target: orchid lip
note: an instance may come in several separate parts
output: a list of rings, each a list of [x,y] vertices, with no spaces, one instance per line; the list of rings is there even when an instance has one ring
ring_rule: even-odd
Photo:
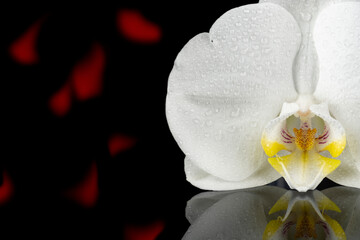
[[[305,192],[310,189],[315,189],[322,179],[335,170],[340,165],[341,161],[336,159],[326,157],[322,155],[322,151],[329,151],[333,157],[338,157],[345,147],[346,141],[344,132],[341,126],[336,120],[332,118],[328,112],[326,104],[315,105],[314,104],[307,107],[309,113],[305,115],[299,113],[301,106],[290,108],[284,103],[283,110],[277,120],[270,122],[264,131],[261,143],[267,155],[271,157],[268,160],[271,166],[283,176],[290,187],[301,192]],[[293,128],[293,133],[290,132],[286,120],[291,114],[299,119],[299,124],[298,128]],[[312,119],[316,116],[320,117],[324,125],[322,128],[316,125],[312,126]],[[281,150],[287,150],[290,154],[283,156],[276,154]],[[302,106],[308,105],[312,101],[306,101]],[[317,129],[322,129],[322,132],[317,135]],[[299,100],[295,105],[300,105]],[[305,100],[309,98],[301,98]]]

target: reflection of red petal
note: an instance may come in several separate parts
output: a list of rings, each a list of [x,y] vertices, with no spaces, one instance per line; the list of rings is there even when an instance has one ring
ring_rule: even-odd
[[[108,141],[108,146],[109,152],[111,156],[114,156],[121,152],[134,146],[136,139],[132,137],[126,136],[119,134],[115,134],[111,136]]]
[[[5,171],[3,174],[3,182],[1,186],[0,187],[0,205],[1,205],[5,203],[10,199],[13,194],[14,189],[13,186],[12,182],[9,176]]]
[[[144,17],[139,11],[133,10],[119,10],[117,16],[117,22],[118,30],[126,37],[130,40],[135,42],[142,43],[155,43],[160,41],[162,33],[160,27],[144,18]]]
[[[163,221],[157,221],[147,225],[143,226],[127,225],[124,230],[124,234],[125,240],[155,240],[158,235],[163,231],[165,225]]]
[[[66,115],[70,109],[71,105],[71,91],[70,86],[67,82],[65,85],[54,94],[52,96],[49,101],[49,106],[53,113],[58,116],[61,117]]]
[[[93,162],[89,170],[89,171],[81,182],[79,183],[73,188],[67,191],[66,195],[78,203],[85,207],[94,207],[97,201],[99,192],[98,185],[98,174],[97,167],[95,162]]]
[[[37,39],[40,29],[41,25],[43,21],[41,19],[29,27],[18,39],[13,42],[9,49],[10,54],[14,60],[15,60],[19,63],[26,65],[36,64],[39,60],[38,51],[37,53],[36,44]]]
[[[102,91],[102,87],[103,75],[105,64],[105,53],[102,46],[100,44],[94,43],[92,47],[91,51],[86,57],[76,64],[74,68],[72,73],[71,78],[73,84],[74,90],[75,95],[78,100],[87,100],[94,97],[98,96]]]

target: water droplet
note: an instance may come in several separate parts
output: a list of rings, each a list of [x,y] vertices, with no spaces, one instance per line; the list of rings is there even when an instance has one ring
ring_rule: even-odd
[[[213,111],[211,110],[207,110],[205,113],[206,116],[209,116],[213,114]]]
[[[257,71],[261,71],[262,70],[262,66],[260,65],[256,65],[255,68]]]
[[[307,21],[307,22],[311,20],[312,16],[310,13],[306,12],[301,12],[300,14],[302,19],[305,21]]]
[[[219,130],[218,134],[216,134],[215,139],[219,141],[223,139],[223,134],[222,130]]]
[[[271,52],[271,48],[263,48],[261,52],[265,54],[267,54]]]
[[[236,51],[238,50],[238,45],[235,45],[230,49],[235,52]]]
[[[344,46],[346,47],[350,47],[351,45],[351,44],[347,38],[344,42]]]
[[[214,123],[210,120],[206,121],[206,123],[207,126],[212,126],[213,124]]]
[[[228,130],[228,131],[232,133],[236,131],[236,127],[233,125],[229,127]]]
[[[236,108],[238,109],[232,111],[230,114],[231,117],[238,117],[240,114],[240,108]]]
[[[266,44],[269,42],[268,38],[267,37],[263,37],[262,39],[261,37],[261,43]]]

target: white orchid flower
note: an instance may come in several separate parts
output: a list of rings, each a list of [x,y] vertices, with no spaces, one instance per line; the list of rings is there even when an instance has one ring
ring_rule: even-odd
[[[228,11],[215,22],[208,33],[202,33],[196,36],[187,43],[178,55],[169,78],[166,112],[169,125],[174,137],[185,154],[185,170],[188,181],[199,188],[214,190],[224,190],[246,188],[267,184],[283,176],[290,187],[299,191],[314,189],[326,177],[342,185],[360,187],[360,5],[359,1],[321,0],[303,1],[271,0],[257,4],[247,5]]]
[[[360,230],[358,226],[360,215],[360,189],[341,187],[330,188],[322,191],[310,191],[302,193],[271,186],[264,186],[256,188],[235,191],[207,192],[200,193],[188,201],[186,209],[186,217],[191,224],[184,236],[183,240],[212,239],[293,239],[343,239],[354,240],[359,238]]]

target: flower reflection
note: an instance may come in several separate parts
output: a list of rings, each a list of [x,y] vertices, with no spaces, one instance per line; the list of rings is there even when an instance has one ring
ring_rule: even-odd
[[[269,222],[266,227],[263,235],[263,239],[288,239],[289,236],[294,236],[296,239],[301,238],[328,239],[346,239],[345,232],[339,223],[324,212],[326,210],[341,212],[338,206],[323,194],[318,191],[313,191],[306,194],[296,193],[298,192],[288,191],[280,198],[270,210],[269,215],[271,215],[276,212],[285,210],[286,212],[284,217],[279,217],[276,219]]]
[[[245,239],[357,239],[360,234],[360,229],[356,226],[360,220],[360,190],[346,187],[336,187],[327,189],[320,192],[316,190],[303,193],[270,186],[256,188],[237,191],[217,192],[206,192],[198,194],[188,201],[186,212],[186,216],[191,225],[183,238],[184,240],[211,239],[222,239],[226,240]]]

